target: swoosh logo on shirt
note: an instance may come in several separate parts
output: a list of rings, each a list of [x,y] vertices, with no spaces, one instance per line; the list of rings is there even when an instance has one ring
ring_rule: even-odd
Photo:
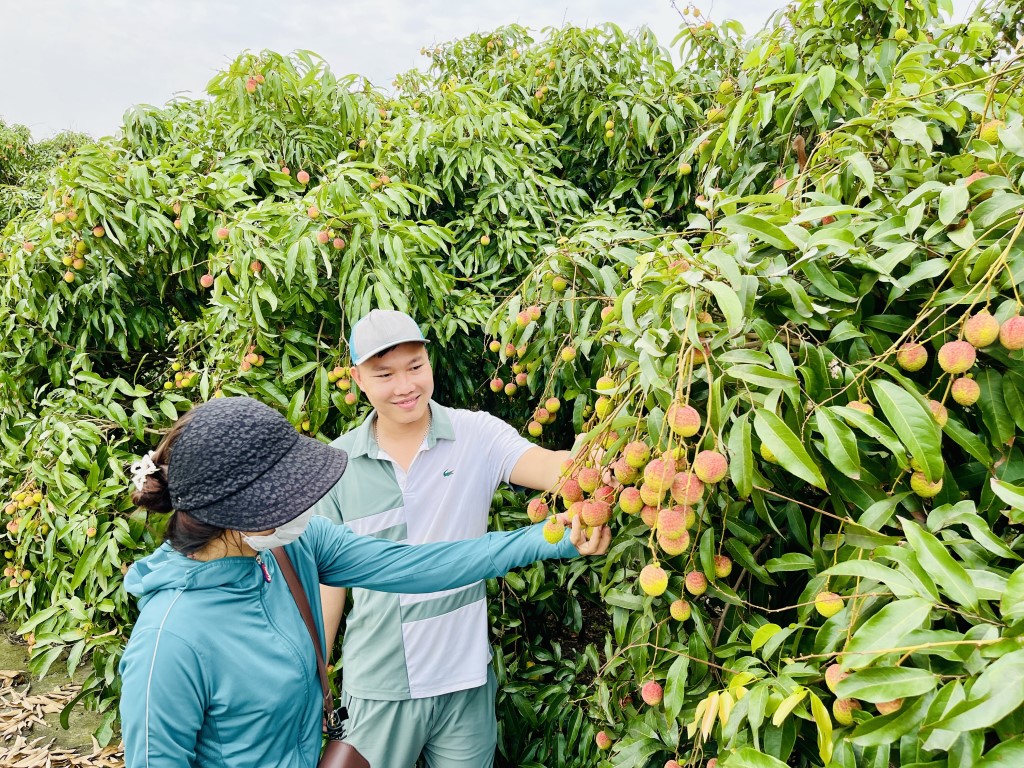
[[[449,469],[442,472],[444,477],[449,477],[453,475],[454,471]]]

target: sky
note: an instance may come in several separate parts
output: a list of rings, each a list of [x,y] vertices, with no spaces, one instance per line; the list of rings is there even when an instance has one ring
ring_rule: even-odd
[[[0,119],[28,126],[37,140],[67,128],[99,136],[117,132],[124,112],[135,103],[163,104],[178,94],[201,96],[208,81],[242,51],[309,49],[324,57],[336,74],[359,73],[388,89],[395,74],[421,65],[420,48],[513,22],[534,29],[563,24],[590,25],[610,21],[628,30],[647,24],[662,44],[669,47],[682,19],[669,0],[366,0],[355,2],[348,0],[0,0],[0,28],[4,31],[0,54]],[[750,34],[758,30],[784,3],[780,0],[698,0],[702,12],[719,23],[728,18],[739,20]],[[973,4],[972,0],[953,0],[957,19]],[[690,0],[675,0],[681,10]]]

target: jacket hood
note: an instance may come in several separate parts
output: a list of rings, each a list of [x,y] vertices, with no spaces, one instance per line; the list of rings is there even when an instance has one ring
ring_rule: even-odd
[[[140,608],[151,597],[164,590],[202,590],[235,586],[241,591],[246,591],[259,584],[253,577],[259,570],[252,557],[226,557],[204,562],[190,559],[173,549],[169,544],[165,543],[150,555],[135,562],[129,569],[124,581],[126,590],[139,598]]]

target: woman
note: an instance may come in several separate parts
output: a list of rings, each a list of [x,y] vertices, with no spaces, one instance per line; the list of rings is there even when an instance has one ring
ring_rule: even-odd
[[[153,511],[172,511],[164,545],[135,564],[126,577],[126,589],[138,597],[141,612],[121,662],[122,687],[121,710],[126,766],[315,766],[320,752],[323,703],[312,642],[270,549],[284,544],[307,593],[322,641],[321,610],[318,583],[402,592],[430,592],[462,586],[537,560],[606,552],[611,534],[605,527],[586,540],[576,519],[569,538],[550,545],[538,526],[461,542],[410,546],[360,536],[323,518],[313,518],[310,509],[339,479],[347,463],[346,453],[298,434],[282,415],[248,397],[213,399],[183,416],[151,455],[136,468],[134,501]]]

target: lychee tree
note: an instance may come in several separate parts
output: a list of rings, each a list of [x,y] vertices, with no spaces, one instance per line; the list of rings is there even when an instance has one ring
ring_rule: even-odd
[[[536,565],[489,585],[498,680],[503,765],[696,765],[715,756],[725,766],[1013,764],[1019,756],[1023,692],[994,681],[1018,671],[1024,466],[1016,442],[1023,412],[1022,227],[1021,9],[1014,3],[989,3],[964,24],[944,24],[936,0],[895,8],[838,0],[793,5],[751,39],[734,23],[716,25],[691,6],[683,9],[678,65],[649,32],[565,27],[538,36],[514,25],[429,49],[430,69],[398,76],[391,95],[356,77],[338,78],[314,54],[244,54],[209,83],[209,98],[129,110],[120,137],[80,147],[2,230],[0,429],[4,577],[0,605],[32,647],[33,670],[89,664],[85,700],[109,712],[99,737],[112,737],[117,662],[133,616],[120,582],[125,565],[155,546],[164,518],[130,509],[125,467],[192,403],[223,394],[249,393],[281,408],[301,431],[328,440],[358,421],[364,409],[347,371],[346,329],[372,305],[413,312],[430,335],[443,403],[493,409],[548,446],[584,445],[557,495],[529,502],[510,490],[496,497],[495,526],[516,526],[566,507],[592,526],[611,519],[616,541],[603,561]]]

